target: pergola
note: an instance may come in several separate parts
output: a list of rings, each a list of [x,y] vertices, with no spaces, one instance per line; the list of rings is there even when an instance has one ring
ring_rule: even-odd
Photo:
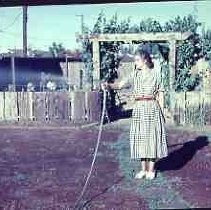
[[[189,32],[182,33],[178,32],[166,32],[152,33],[142,32],[142,33],[110,34],[99,34],[89,37],[89,40],[93,43],[92,48],[93,46],[93,65],[94,69],[93,74],[93,78],[94,84],[97,84],[100,79],[100,53],[99,49],[100,47],[99,42],[114,41],[123,41],[131,43],[134,41],[148,41],[161,42],[165,42],[169,43],[169,49],[170,47],[169,55],[170,85],[170,89],[173,90],[173,83],[175,79],[176,65],[176,46],[178,41],[185,40],[192,34]]]

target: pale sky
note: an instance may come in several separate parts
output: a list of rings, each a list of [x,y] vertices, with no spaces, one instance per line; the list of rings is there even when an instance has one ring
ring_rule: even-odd
[[[182,1],[178,2],[171,2],[127,3],[128,4],[120,3],[91,5],[86,5],[42,6],[28,7],[28,47],[32,47],[34,49],[47,49],[52,43],[54,41],[58,43],[63,43],[64,48],[74,49],[79,47],[75,40],[75,34],[81,30],[81,26],[80,17],[75,15],[84,14],[84,24],[92,28],[99,14],[103,8],[107,17],[111,17],[116,11],[120,19],[125,19],[130,16],[131,16],[132,21],[138,23],[143,19],[151,17],[161,22],[162,23],[179,15],[182,17],[186,15],[195,13],[198,17],[198,20],[205,23],[205,28],[211,28],[211,1]],[[0,8],[0,52],[7,52],[7,48],[22,48],[22,7],[9,7],[7,8]]]

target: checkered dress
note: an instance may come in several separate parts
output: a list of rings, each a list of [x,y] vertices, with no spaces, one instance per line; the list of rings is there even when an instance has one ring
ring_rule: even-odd
[[[138,101],[134,101],[131,121],[130,128],[130,135],[129,133],[130,141],[130,154],[131,160],[140,160],[140,158],[154,158],[159,159],[168,156],[167,143],[167,138],[164,119],[158,101],[154,100],[140,100]],[[148,72],[143,72],[140,70],[134,70],[130,77],[123,83],[132,84],[133,88],[133,96],[144,95],[149,96],[153,96],[159,88],[161,83],[160,70],[154,68]],[[131,83],[131,79],[133,80]]]

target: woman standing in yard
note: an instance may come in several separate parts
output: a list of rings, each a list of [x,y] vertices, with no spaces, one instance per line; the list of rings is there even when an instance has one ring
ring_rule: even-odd
[[[132,86],[133,92],[134,102],[133,106],[129,138],[130,136],[130,156],[131,160],[137,160],[141,161],[141,169],[135,176],[135,178],[141,178],[145,177],[148,179],[154,179],[156,175],[156,172],[154,168],[155,162],[159,159],[168,156],[167,143],[165,124],[165,121],[157,99],[161,82],[160,69],[155,68],[149,53],[146,50],[138,49],[135,54],[134,59],[135,65],[136,67],[129,77],[119,82],[111,83],[104,83],[103,87],[108,89],[110,88],[114,89],[118,89],[127,88]]]

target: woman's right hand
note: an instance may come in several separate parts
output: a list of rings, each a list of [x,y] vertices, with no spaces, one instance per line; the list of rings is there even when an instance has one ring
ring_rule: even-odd
[[[105,83],[101,83],[101,88],[104,89],[121,89],[121,87],[119,83],[113,83],[103,82]]]
[[[109,89],[109,86],[108,82],[105,82],[101,83],[101,87],[104,91],[104,89]]]

